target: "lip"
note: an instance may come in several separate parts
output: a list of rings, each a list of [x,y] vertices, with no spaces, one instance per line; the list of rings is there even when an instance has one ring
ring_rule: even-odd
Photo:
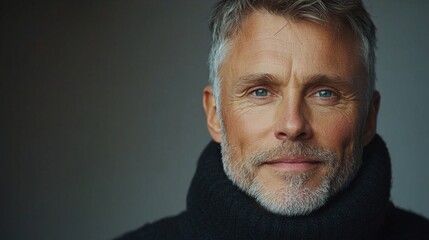
[[[286,158],[281,158],[265,162],[263,165],[264,165],[277,169],[286,171],[303,172],[311,170],[320,166],[321,162],[317,160],[311,159],[304,157],[290,157]]]

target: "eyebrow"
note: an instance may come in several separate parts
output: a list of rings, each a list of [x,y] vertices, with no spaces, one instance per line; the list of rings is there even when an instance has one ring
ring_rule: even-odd
[[[305,85],[309,85],[321,83],[332,83],[334,84],[348,86],[353,85],[353,82],[355,81],[349,81],[346,79],[345,79],[338,75],[331,75],[319,74],[315,74],[317,75],[312,75],[305,78],[304,81],[303,81]]]
[[[244,86],[251,85],[281,85],[282,83],[277,77],[271,74],[265,73],[255,73],[253,74],[249,74],[242,76],[238,79],[237,85],[246,85]]]
[[[236,85],[240,87],[244,87],[256,85],[275,86],[280,86],[285,83],[280,79],[274,75],[267,73],[252,73],[239,77]],[[329,75],[327,74],[316,74],[304,77],[302,84],[305,86],[309,86],[319,84],[334,84],[338,86],[348,87],[352,87],[354,85],[354,81],[349,81],[336,74]]]
[[[309,84],[317,82],[331,82],[342,83],[347,81],[337,75],[333,75],[315,74],[317,75],[313,75],[306,77],[304,82]]]

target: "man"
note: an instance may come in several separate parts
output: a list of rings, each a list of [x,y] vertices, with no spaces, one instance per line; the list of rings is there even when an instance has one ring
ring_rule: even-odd
[[[201,155],[188,195],[186,211],[174,217],[164,219],[125,235],[120,239],[429,239],[429,221],[423,217],[398,209],[389,201],[391,182],[390,160],[385,144],[376,133],[377,114],[381,95],[374,89],[375,75],[375,27],[361,1],[355,0],[222,0],[216,7],[211,19],[212,47],[209,60],[211,86],[204,88],[203,105],[206,113],[208,129],[214,141],[209,144]]]

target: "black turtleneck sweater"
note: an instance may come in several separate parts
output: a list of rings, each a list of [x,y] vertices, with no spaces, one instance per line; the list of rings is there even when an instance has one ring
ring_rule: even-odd
[[[241,239],[259,239],[263,240],[282,239],[429,239],[429,220],[415,214],[398,209],[390,202],[391,174],[390,158],[384,142],[377,136],[364,148],[363,157],[363,164],[356,177],[346,189],[331,198],[326,205],[306,216],[289,217],[272,214],[257,206],[255,200],[246,195],[231,182],[224,173],[221,158],[220,145],[214,142],[209,143],[199,159],[196,173],[192,181],[187,198],[187,210],[174,217],[166,218],[151,224],[147,224],[137,230],[123,236],[117,240],[143,239],[147,240],[156,239],[212,240]]]

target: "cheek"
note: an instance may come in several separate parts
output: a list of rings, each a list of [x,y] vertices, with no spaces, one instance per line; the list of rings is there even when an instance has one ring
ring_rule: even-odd
[[[345,111],[343,112],[333,112],[323,118],[316,119],[317,123],[313,124],[314,129],[316,133],[315,134],[322,145],[329,148],[335,150],[339,154],[343,155],[345,151],[347,151],[355,146],[355,142],[358,138],[358,123],[357,112],[352,111],[350,112]]]
[[[229,144],[239,148],[243,154],[247,154],[252,151],[254,151],[262,146],[263,140],[266,139],[269,134],[271,134],[273,122],[273,111],[269,108],[259,107],[261,108],[237,108],[225,113],[227,117],[224,120],[225,128],[228,138]]]

